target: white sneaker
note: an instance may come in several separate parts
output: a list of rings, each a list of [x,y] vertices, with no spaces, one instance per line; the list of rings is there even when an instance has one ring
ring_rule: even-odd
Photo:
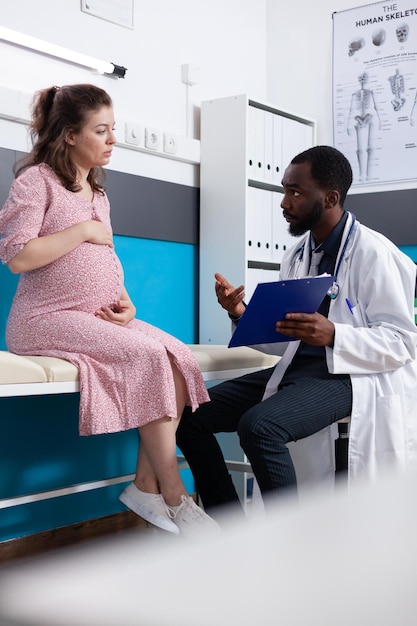
[[[193,536],[207,534],[207,532],[219,532],[220,526],[199,507],[190,496],[181,495],[181,504],[175,507],[169,507],[173,515],[172,519],[179,528],[182,535]]]
[[[172,533],[178,535],[180,531],[176,523],[173,522],[174,514],[167,506],[161,494],[152,494],[143,492],[137,488],[135,484],[131,483],[126,488],[119,497],[120,501],[142,518],[155,526]]]

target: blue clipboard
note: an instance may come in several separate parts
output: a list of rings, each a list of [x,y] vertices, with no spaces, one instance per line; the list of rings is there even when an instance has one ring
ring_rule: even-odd
[[[246,346],[295,340],[278,332],[274,329],[276,322],[284,319],[287,313],[315,313],[334,280],[334,276],[327,275],[313,277],[292,279],[258,284],[250,300],[244,313],[240,319],[227,347]]]

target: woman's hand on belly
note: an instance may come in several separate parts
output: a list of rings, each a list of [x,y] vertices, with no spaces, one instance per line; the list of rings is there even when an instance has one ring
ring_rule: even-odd
[[[96,317],[103,319],[104,321],[108,321],[118,325],[124,326],[134,318],[136,313],[136,308],[130,300],[131,299],[123,300],[122,299],[117,301],[113,307],[103,306],[95,312]]]

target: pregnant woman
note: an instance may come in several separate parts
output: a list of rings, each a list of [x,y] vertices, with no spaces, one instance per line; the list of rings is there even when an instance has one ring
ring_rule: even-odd
[[[136,310],[124,286],[123,269],[113,247],[109,202],[103,187],[103,166],[109,162],[115,140],[112,101],[107,93],[94,85],[80,84],[41,90],[34,96],[31,129],[33,149],[18,165],[9,196],[0,214],[0,257],[13,273],[20,273],[20,278],[9,316],[6,337],[9,350],[18,354],[54,356],[68,360],[80,369],[80,435],[90,435],[139,428],[140,442],[135,480],[120,496],[121,501],[150,523],[175,534],[195,535],[200,531],[216,530],[216,524],[187,494],[177,467],[175,433],[185,404],[194,410],[209,399],[197,362],[187,346],[161,330],[135,318]]]

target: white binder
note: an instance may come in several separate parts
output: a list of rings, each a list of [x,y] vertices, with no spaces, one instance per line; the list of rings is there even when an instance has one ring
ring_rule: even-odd
[[[265,119],[263,110],[253,106],[248,106],[248,178],[259,181],[264,180],[265,164]]]

